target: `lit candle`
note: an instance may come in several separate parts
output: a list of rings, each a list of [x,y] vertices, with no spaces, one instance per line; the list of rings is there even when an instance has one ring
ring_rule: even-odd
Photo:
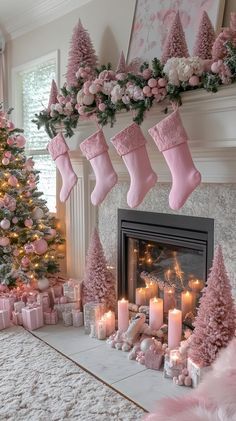
[[[128,304],[128,300],[125,300],[123,297],[121,301],[120,299],[118,302],[118,330],[124,332],[128,329],[129,323],[129,317]]]
[[[150,292],[149,293],[150,296],[149,299],[153,298],[158,296],[158,286],[157,282],[154,282],[152,281],[146,284],[146,288],[148,287]],[[149,301],[148,302],[149,304]]]
[[[181,356],[179,350],[174,349],[170,351],[170,362],[172,366],[176,366],[181,360]]]
[[[106,336],[109,337],[115,330],[115,313],[111,311],[108,312],[103,315],[105,316],[103,316],[106,321]]]
[[[185,316],[190,312],[193,312],[193,296],[192,292],[188,291],[183,291],[181,294],[181,302],[182,316],[184,321]]]
[[[175,308],[176,304],[175,299],[175,288],[173,287],[165,286],[164,289],[164,312],[167,313],[168,313],[169,310]]]
[[[146,288],[136,288],[136,299],[135,301],[137,305],[146,305]]]
[[[178,348],[180,344],[182,333],[182,314],[181,310],[173,309],[174,310],[169,310],[168,317],[168,348],[173,349]]]
[[[163,301],[161,298],[157,298],[155,297],[151,299],[150,300],[149,320],[149,324],[152,329],[158,330],[163,324]]]
[[[193,279],[189,281],[189,285],[192,290],[197,293],[201,293],[200,292],[203,288],[203,282],[198,279]]]
[[[103,340],[106,339],[106,321],[104,317],[102,317],[101,320],[98,321],[97,328],[97,337],[99,340]]]

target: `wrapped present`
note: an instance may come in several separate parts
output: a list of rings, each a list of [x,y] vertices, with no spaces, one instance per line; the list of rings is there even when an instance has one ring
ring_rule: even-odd
[[[10,320],[12,316],[12,312],[14,309],[14,304],[16,300],[16,298],[15,296],[5,295],[0,297],[0,310],[7,310],[9,315]]]
[[[0,310],[0,330],[2,330],[9,327],[10,326],[10,322],[9,311],[5,309],[4,310]]]
[[[145,353],[145,366],[150,369],[156,370],[160,370],[161,367],[163,363],[164,357],[164,352],[159,352],[159,350],[153,349],[151,346]]]
[[[79,327],[83,326],[84,322],[83,317],[83,312],[82,312],[79,310],[72,310],[72,314],[73,324],[74,327]]]
[[[42,292],[37,294],[37,304],[41,305],[43,309],[43,312],[49,310],[50,308],[50,298],[48,292]]]
[[[63,293],[65,297],[67,297],[68,302],[72,302],[79,301],[81,298],[81,289],[82,283],[81,281],[77,281],[73,279],[69,279],[63,286]]]
[[[12,322],[16,325],[21,325],[21,326],[23,325],[23,321],[22,312],[14,311],[12,313]]]
[[[58,313],[58,319],[61,320],[63,319],[62,313],[66,311],[68,311],[72,312],[72,310],[80,310],[81,306],[81,302],[79,301],[78,301],[74,303],[56,304],[54,305],[54,309],[56,309]]]
[[[93,324],[97,325],[98,322],[104,314],[106,310],[105,304],[101,303],[89,302],[91,303],[86,303],[84,306],[84,324],[85,332],[86,334],[90,334],[91,329],[90,325]]]
[[[14,303],[14,311],[18,313],[21,313],[22,312],[22,308],[26,307],[25,306],[25,303],[22,301],[18,301]]]
[[[67,326],[72,326],[73,322],[72,316],[72,312],[70,311],[65,311],[62,313],[63,321],[64,325]]]
[[[30,291],[27,295],[27,304],[32,304],[36,303],[37,299],[38,292],[36,291]]]
[[[53,325],[57,324],[58,320],[58,314],[56,309],[49,309],[43,312],[44,320],[44,324],[47,325]]]
[[[38,305],[34,305],[33,307],[29,306],[22,308],[22,311],[23,325],[26,329],[30,330],[34,330],[39,328],[43,326],[44,325],[43,320],[43,313],[42,306]]]
[[[212,368],[211,366],[201,367],[197,364],[191,360],[192,359],[188,357],[187,363],[187,367],[189,375],[192,380],[192,387],[195,388],[196,388],[203,379],[204,377]]]
[[[63,287],[61,283],[53,285],[50,289],[52,294],[52,295],[54,299],[62,296],[63,292]]]

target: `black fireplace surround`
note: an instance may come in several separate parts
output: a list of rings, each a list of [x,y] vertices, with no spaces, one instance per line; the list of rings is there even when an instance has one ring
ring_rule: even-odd
[[[171,246],[175,250],[181,250],[183,255],[187,253],[185,250],[191,250],[197,264],[199,254],[203,262],[201,267],[202,281],[206,282],[209,270],[212,264],[214,245],[214,220],[209,218],[183,216],[167,214],[118,209],[118,294],[119,298],[124,297],[128,298],[130,302],[135,302],[135,290],[138,286],[137,279],[133,281],[128,278],[128,249],[128,245],[131,239],[132,244],[139,242],[141,248],[145,246],[155,247],[151,245],[161,244],[160,248],[167,250]],[[150,246],[147,242],[151,242]]]

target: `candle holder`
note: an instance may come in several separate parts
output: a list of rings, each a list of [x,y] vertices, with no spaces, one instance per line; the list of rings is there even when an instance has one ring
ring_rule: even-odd
[[[186,359],[182,359],[181,355],[179,351],[180,350],[171,350],[169,354],[165,354],[164,363],[164,377],[167,378],[171,378],[178,377],[181,373],[184,368],[186,368]]]

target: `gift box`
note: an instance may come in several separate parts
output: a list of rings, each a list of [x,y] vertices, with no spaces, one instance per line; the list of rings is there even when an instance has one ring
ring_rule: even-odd
[[[14,304],[16,300],[16,297],[14,296],[1,296],[0,299],[0,309],[3,310],[7,310],[9,315],[10,320],[12,316],[12,312],[14,309]]]
[[[56,284],[54,285],[50,288],[52,295],[54,299],[62,296],[63,292],[63,288],[61,284]]]
[[[48,310],[43,312],[44,322],[45,325],[54,325],[58,323],[58,314],[56,309],[50,309]]]
[[[69,279],[63,286],[63,294],[66,298],[67,297],[68,302],[73,302],[81,300],[81,289],[82,283],[81,281],[77,281],[73,279]]]
[[[10,322],[9,311],[7,310],[0,310],[0,330],[2,330],[9,327],[10,326]]]
[[[73,322],[72,313],[71,311],[65,311],[62,313],[63,321],[64,325],[67,326],[72,326]]]
[[[17,311],[13,311],[12,314],[12,322],[16,325],[21,325],[22,327],[23,323],[23,320],[22,313]]]
[[[32,304],[36,303],[37,299],[38,292],[36,291],[32,291],[28,293],[27,296],[27,304]]]
[[[181,359],[181,357],[178,350],[172,350],[171,349],[170,354],[165,354],[164,363],[164,377],[168,378],[172,378],[177,377],[181,374],[183,369],[186,368],[187,363],[186,359]]]
[[[145,353],[145,366],[150,369],[156,370],[160,370],[164,360],[164,354],[165,353],[156,351],[157,350],[148,349]]]
[[[63,319],[62,313],[66,311],[71,312],[73,311],[71,310],[80,310],[81,306],[81,302],[79,301],[78,301],[74,303],[56,304],[54,305],[54,309],[56,309],[58,313],[58,319],[61,320]]]
[[[14,312],[20,313],[22,312],[22,308],[26,307],[25,306],[25,303],[22,301],[18,301],[14,303]]]
[[[192,361],[191,358],[188,357],[187,364],[187,368],[190,376],[192,380],[192,387],[195,388],[196,388],[203,379],[206,374],[207,373],[211,370],[211,366],[203,367],[201,367],[197,364]]]
[[[43,320],[43,313],[42,306],[38,305],[33,306],[35,307],[30,307],[28,306],[22,309],[23,326],[27,329],[30,330],[34,330],[39,328],[43,326],[44,325]]]
[[[83,317],[83,312],[82,312],[79,310],[72,310],[72,314],[73,324],[74,327],[79,327],[83,326],[84,322]]]
[[[41,292],[43,293],[38,293],[37,296],[37,304],[41,305],[43,309],[43,312],[49,310],[50,308],[50,300],[48,292]]]
[[[105,304],[101,303],[97,303],[91,302],[90,303],[86,303],[84,306],[84,324],[85,332],[86,334],[90,334],[91,328],[91,324],[97,325],[98,322],[104,314],[106,310]]]

